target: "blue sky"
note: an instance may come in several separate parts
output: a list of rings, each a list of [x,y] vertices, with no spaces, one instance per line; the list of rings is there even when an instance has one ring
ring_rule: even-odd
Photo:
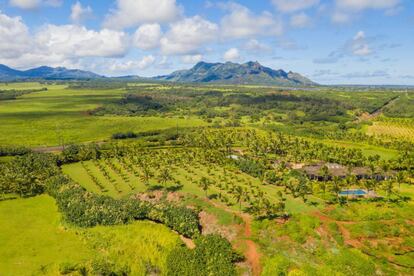
[[[414,85],[414,0],[244,0],[233,1],[147,0],[88,1],[56,0],[0,0],[0,63],[22,69],[44,65],[84,69],[111,76],[134,74],[144,76],[152,76],[190,67],[199,61],[220,62],[230,61],[237,62],[257,61],[272,68],[296,71],[324,84],[393,84]]]

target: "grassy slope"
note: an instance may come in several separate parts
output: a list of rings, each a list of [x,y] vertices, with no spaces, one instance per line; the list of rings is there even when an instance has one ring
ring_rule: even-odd
[[[57,275],[61,263],[72,263],[72,264],[89,262],[95,259],[104,259],[121,265],[128,264],[135,275],[144,275],[149,266],[165,272],[166,258],[171,249],[180,242],[179,236],[164,226],[150,222],[136,222],[129,225],[105,227],[97,227],[89,229],[66,229],[60,224],[61,220],[53,199],[48,196],[44,195],[33,198],[10,200],[0,202],[0,275],[29,275],[38,274]]]
[[[89,256],[90,252],[84,242],[76,235],[75,231],[69,230],[65,230],[60,224],[60,216],[52,198],[48,196],[40,196],[35,198],[14,200],[0,202],[0,275],[30,275],[36,271],[39,273],[42,266],[52,267],[60,262],[69,261],[76,262],[81,261]]]
[[[128,177],[129,182],[125,183],[120,176],[105,165],[112,179],[117,180],[112,183],[103,177],[102,173],[98,169],[91,161],[84,162],[86,167],[90,169],[93,175],[98,178],[107,191],[103,192],[93,182],[86,172],[83,166],[79,163],[72,164],[63,166],[63,172],[90,191],[104,194],[117,198],[124,197],[135,192],[144,192],[147,188],[144,184],[141,179],[121,168],[122,173]],[[221,178],[223,171],[218,167],[208,168],[199,164],[193,164],[188,168],[181,168],[175,167],[171,168],[171,172],[175,180],[180,182],[183,186],[181,192],[197,196],[201,198],[205,198],[205,193],[198,185],[201,178],[205,177],[218,183],[224,183]],[[278,201],[277,192],[282,188],[270,185],[262,185],[258,179],[241,172],[234,172],[228,171],[228,180],[235,185],[239,185],[246,187],[252,184],[260,186],[270,200]],[[318,210],[318,208],[305,204],[299,199],[295,199],[287,195],[286,207],[288,212],[293,213],[298,213]],[[234,205],[230,207],[235,210],[240,209],[236,203],[233,196],[229,193],[212,185],[208,191],[208,195],[221,193],[227,195]],[[150,181],[150,185],[161,185],[155,175]],[[324,207],[322,201],[312,196],[310,200],[320,203],[320,207]],[[116,160],[112,160],[115,165],[120,164]],[[116,192],[115,187],[121,190],[121,193]],[[136,171],[141,173],[139,168],[135,167]],[[133,190],[129,187],[131,184],[134,188]]]
[[[8,135],[0,135],[0,144],[17,144],[31,146],[50,146],[59,144],[60,136],[64,139],[65,143],[73,143],[107,139],[114,133],[118,132],[159,130],[178,126],[183,127],[203,125],[203,121],[193,118],[182,119],[172,118],[150,117],[88,116],[86,111],[91,110],[105,103],[118,102],[124,92],[120,90],[68,90],[61,86],[49,86],[49,91],[29,94],[21,97],[16,100],[0,102],[0,132]]]

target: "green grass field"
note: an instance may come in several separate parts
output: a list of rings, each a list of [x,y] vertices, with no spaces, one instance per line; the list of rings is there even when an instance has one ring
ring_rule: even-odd
[[[0,275],[24,275],[41,274],[49,271],[52,276],[56,272],[60,262],[81,262],[87,259],[91,255],[91,251],[74,230],[67,230],[61,223],[60,215],[54,202],[54,199],[46,195],[28,199],[7,200],[0,203]]]
[[[75,229],[65,226],[62,222],[53,198],[44,195],[33,198],[0,201],[0,275],[58,275],[62,266],[81,264],[87,266],[94,262],[103,261],[114,262],[121,266],[127,264],[131,269],[132,275],[143,275],[156,271],[165,271],[165,264],[167,255],[175,246],[181,242],[178,235],[174,233],[164,226],[150,222],[136,222],[130,225],[109,227],[98,227],[87,229]]]
[[[14,100],[0,102],[0,144],[5,145],[50,146],[59,145],[63,139],[65,144],[94,141],[101,141],[110,138],[113,133],[133,131],[142,132],[153,130],[160,130],[175,127],[190,127],[204,125],[204,121],[194,118],[135,117],[107,116],[94,116],[88,115],[87,111],[92,110],[106,103],[118,102],[125,92],[121,90],[70,90],[60,85],[48,86],[48,91],[34,93],[26,95]],[[20,87],[19,84],[13,84],[12,87]]]

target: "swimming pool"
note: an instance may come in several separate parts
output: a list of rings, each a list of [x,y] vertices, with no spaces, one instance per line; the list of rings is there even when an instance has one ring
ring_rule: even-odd
[[[346,190],[339,193],[339,195],[341,195],[345,196],[350,195],[363,196],[367,194],[368,193],[364,190],[360,189],[355,189],[357,190]]]

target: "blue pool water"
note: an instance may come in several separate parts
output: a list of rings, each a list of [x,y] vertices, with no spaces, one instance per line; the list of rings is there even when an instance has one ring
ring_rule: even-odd
[[[363,190],[359,189],[355,190],[347,190],[340,192],[340,195],[353,195],[362,196],[367,194],[367,192]]]

